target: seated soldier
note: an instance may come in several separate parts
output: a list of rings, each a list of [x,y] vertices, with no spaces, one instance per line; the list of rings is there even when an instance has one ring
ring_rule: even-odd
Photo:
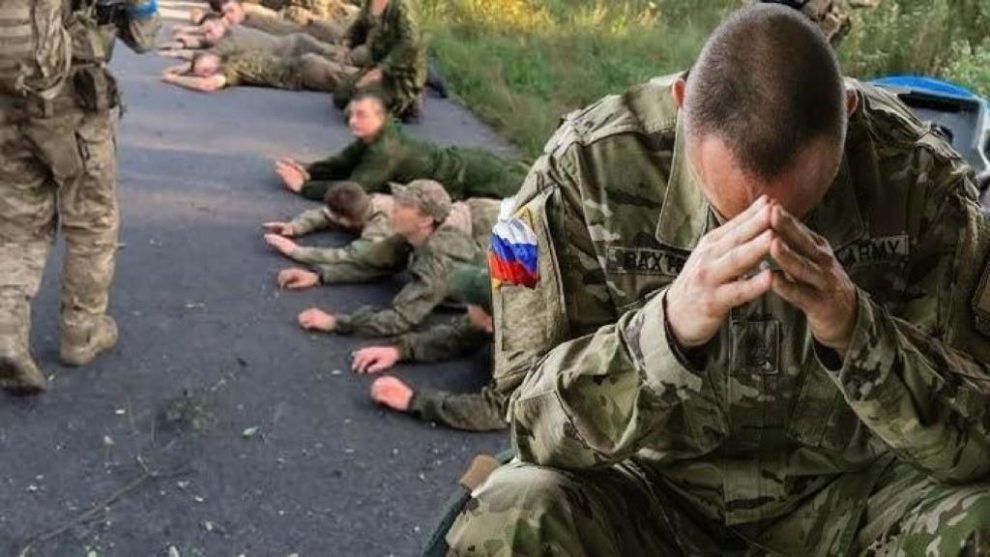
[[[527,169],[523,164],[504,160],[484,149],[452,146],[442,147],[412,137],[405,132],[401,124],[390,118],[380,98],[372,93],[362,93],[355,97],[348,109],[348,124],[355,141],[334,156],[306,165],[290,159],[276,161],[275,169],[287,189],[313,200],[320,200],[333,183],[344,179],[360,183],[370,192],[383,192],[390,182],[405,183],[418,179],[429,179],[442,183],[453,199],[480,197],[506,198],[516,194]]]
[[[416,362],[435,362],[457,358],[490,345],[493,331],[490,278],[486,267],[466,264],[457,266],[450,276],[449,285],[452,295],[467,305],[467,314],[447,324],[434,326],[420,332],[407,333],[397,337],[392,345],[365,347],[353,353],[352,369],[359,374],[383,372],[401,361]],[[504,419],[506,399],[494,384],[484,387],[479,393],[459,393],[423,388],[415,390],[398,378],[387,376],[375,380],[371,388],[371,396],[374,401],[399,412],[406,412],[422,420],[439,423],[452,428],[471,431],[487,431],[504,429],[507,425]]]
[[[307,264],[328,264],[346,261],[358,266],[366,253],[374,252],[373,244],[393,235],[391,220],[394,203],[393,196],[384,194],[367,194],[359,184],[352,182],[341,182],[330,188],[324,198],[325,207],[306,211],[290,222],[271,222],[263,225],[268,232],[264,237],[267,244],[287,257],[297,262]],[[454,203],[444,224],[453,226],[471,236],[482,250],[488,248],[491,230],[498,216],[501,204],[499,200],[480,198],[474,198]],[[317,248],[300,246],[290,238],[304,235],[321,230],[338,230],[358,234],[360,238],[343,247]]]
[[[536,261],[535,282],[503,281],[495,292],[495,372],[523,378],[507,409],[516,457],[479,487],[446,535],[450,555],[988,555],[990,513],[990,224],[977,203],[972,171],[935,130],[921,122],[891,93],[843,77],[824,34],[791,9],[763,4],[737,11],[715,30],[688,73],[657,78],[567,116],[515,199],[514,246]],[[504,254],[510,268],[515,248]]]
[[[389,336],[406,332],[420,323],[447,298],[447,276],[455,262],[477,262],[483,254],[476,242],[461,230],[444,223],[450,213],[451,199],[438,183],[419,179],[405,186],[393,186],[394,203],[392,222],[395,235],[374,245],[359,263],[345,262],[316,266],[316,272],[297,268],[285,269],[278,274],[277,281],[281,288],[301,289],[324,284],[363,282],[396,274],[407,268],[412,278],[394,298],[388,309],[365,307],[350,315],[329,313],[313,307],[299,314],[298,322],[303,329],[343,334],[358,334],[366,336]]]
[[[163,71],[161,78],[163,82],[200,92],[213,92],[238,85],[276,88],[290,90],[332,91],[342,83],[354,70],[316,54],[284,57],[274,56],[254,51],[242,51],[225,58],[212,52],[200,52],[193,55],[190,62],[171,67]]]
[[[426,43],[419,28],[418,19],[414,2],[409,0],[366,0],[359,15],[348,31],[346,45],[353,50],[363,45],[371,56],[368,65],[356,76],[334,92],[334,103],[341,109],[345,108],[358,92],[373,90],[381,94],[390,112],[403,119],[418,117],[421,109],[421,98],[427,81],[428,67]]]

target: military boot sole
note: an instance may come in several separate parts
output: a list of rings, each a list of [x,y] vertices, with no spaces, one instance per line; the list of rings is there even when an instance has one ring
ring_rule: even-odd
[[[16,361],[8,357],[0,356],[0,389],[16,395],[30,395],[42,393],[48,389],[48,382],[44,375],[33,364],[30,369],[25,369],[23,365],[19,365]]]

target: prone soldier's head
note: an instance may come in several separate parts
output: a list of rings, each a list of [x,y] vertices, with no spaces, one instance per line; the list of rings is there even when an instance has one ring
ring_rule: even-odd
[[[349,127],[355,138],[364,141],[371,141],[377,136],[389,118],[389,113],[381,94],[373,90],[365,90],[357,93],[349,102],[346,112]]]
[[[822,32],[800,13],[780,5],[760,4],[736,11],[712,34],[687,77],[676,82],[671,93],[682,112],[687,158],[704,195],[724,218],[733,218],[764,193],[781,204],[788,211],[801,218],[820,203],[837,174],[843,155],[848,116],[855,111],[859,97],[845,89],[836,56]]]
[[[195,54],[190,64],[190,73],[197,77],[210,77],[217,74],[220,70],[222,66],[222,58],[217,54],[209,52],[200,52]]]
[[[215,14],[207,14],[200,26],[203,36],[203,41],[211,45],[216,44],[226,36],[229,31],[229,26],[223,18]]]
[[[410,239],[429,237],[436,228],[446,220],[450,213],[452,203],[449,195],[440,183],[431,180],[422,179],[413,181],[406,185],[392,184],[391,187],[394,198],[394,206],[392,219],[394,232]]]
[[[220,9],[218,10],[223,16],[224,21],[230,26],[234,26],[242,24],[246,18],[246,14],[244,8],[238,0],[222,0],[220,3]]]
[[[324,202],[327,208],[333,216],[335,221],[343,227],[357,231],[363,228],[367,222],[368,215],[371,211],[371,199],[361,184],[349,181],[345,181],[336,184],[328,189],[324,197]]]

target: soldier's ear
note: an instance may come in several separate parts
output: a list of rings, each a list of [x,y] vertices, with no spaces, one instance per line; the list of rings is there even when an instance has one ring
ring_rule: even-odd
[[[686,82],[683,78],[678,78],[671,87],[671,95],[678,109],[682,109],[684,105]]]
[[[859,104],[859,96],[855,90],[851,88],[846,88],[846,104],[847,116],[853,116],[858,108]]]

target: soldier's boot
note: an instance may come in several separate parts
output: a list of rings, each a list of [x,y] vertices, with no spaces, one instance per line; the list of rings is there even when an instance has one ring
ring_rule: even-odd
[[[65,365],[77,367],[89,364],[101,354],[114,347],[118,339],[118,328],[115,321],[109,315],[101,315],[93,325],[83,328],[63,328],[60,347],[60,359]]]
[[[27,350],[18,350],[11,347],[0,347],[0,389],[16,394],[38,394],[48,389],[48,380],[38,367]]]

